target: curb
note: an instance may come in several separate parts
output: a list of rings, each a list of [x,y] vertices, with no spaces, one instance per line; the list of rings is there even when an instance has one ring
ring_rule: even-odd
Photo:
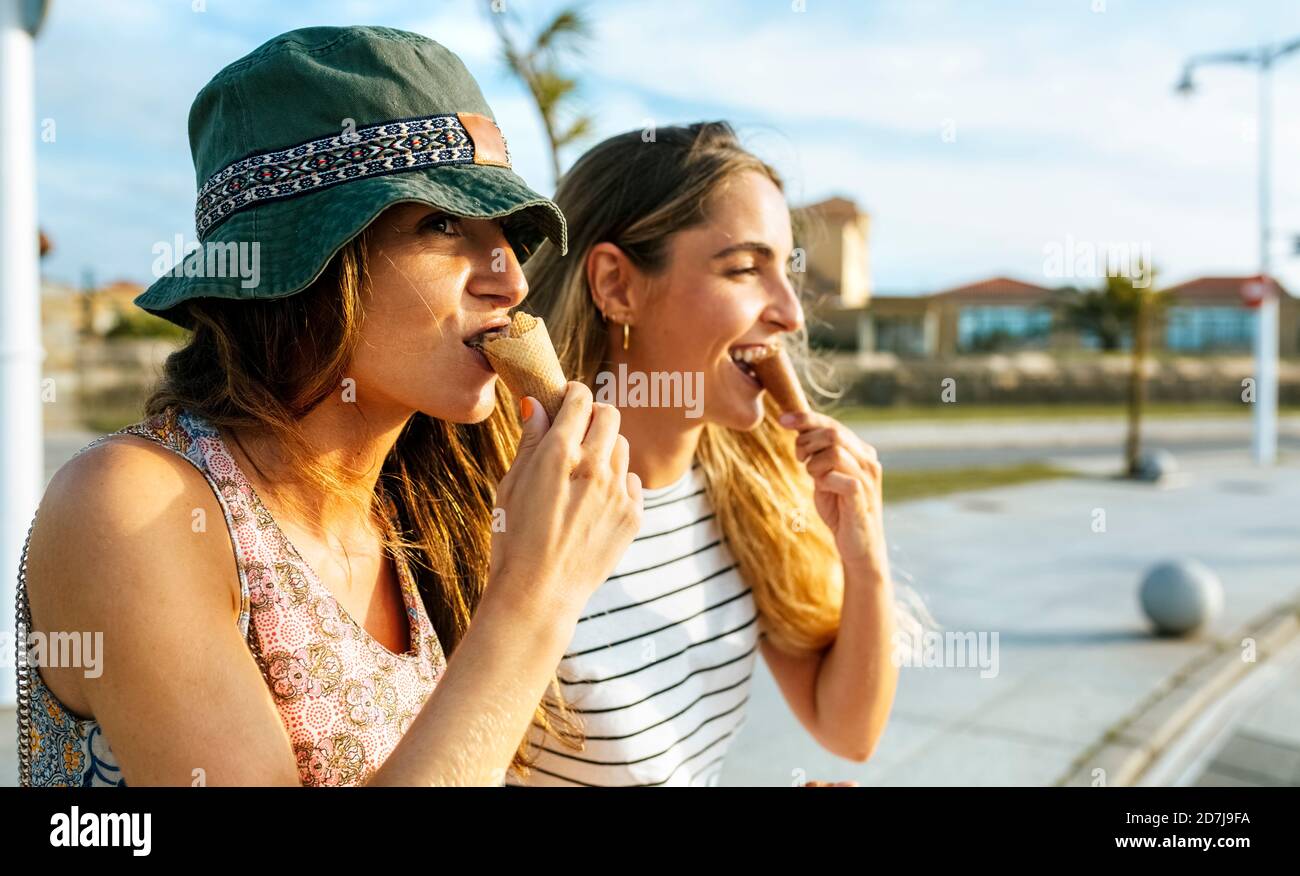
[[[1066,787],[1111,786],[1122,787],[1135,785],[1158,755],[1202,712],[1256,666],[1274,656],[1300,634],[1300,602],[1281,604],[1263,618],[1248,626],[1237,636],[1215,641],[1170,682],[1143,700],[1135,710],[1107,731],[1100,740],[1072,761],[1065,774],[1053,784]],[[1253,638],[1256,646],[1256,660],[1248,663],[1241,658],[1239,643],[1244,638]],[[1101,769],[1100,783],[1093,774]]]

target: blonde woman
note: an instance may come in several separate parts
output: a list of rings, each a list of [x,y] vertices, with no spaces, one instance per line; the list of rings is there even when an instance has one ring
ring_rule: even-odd
[[[881,519],[881,469],[873,449],[836,421],[818,412],[782,417],[742,360],[748,348],[802,337],[803,313],[786,271],[793,246],[790,215],[777,173],[741,148],[727,124],[658,128],[650,143],[637,130],[607,140],[586,153],[564,177],[556,196],[574,230],[568,256],[545,244],[526,267],[532,292],[527,306],[547,320],[567,373],[619,406],[634,470],[646,488],[643,526],[612,575],[589,601],[558,671],[566,701],[581,725],[581,739],[533,731],[537,759],[526,783],[568,785],[683,785],[716,783],[728,748],[744,718],[753,663],[761,652],[794,714],[826,750],[852,761],[866,761],[878,743],[890,713],[898,671],[890,659],[895,604]],[[634,382],[669,374],[684,390],[678,402],[638,394]]]
[[[141,421],[89,445],[55,474],[34,521],[19,578],[19,635],[94,635],[94,667],[18,662],[20,779],[22,785],[501,785],[533,719],[546,726],[557,707],[542,701],[586,598],[605,578],[639,526],[641,497],[614,409],[574,382],[549,430],[546,411],[525,398],[522,442],[512,404],[472,339],[503,324],[528,291],[519,263],[544,236],[564,250],[564,216],[516,176],[488,106],[459,59],[431,39],[383,27],[309,28],[282,34],[217,74],[195,100],[189,121],[199,187],[196,223],[203,246],[137,298],[137,305],[193,331],[171,357]],[[211,270],[213,254],[238,255],[249,276]]]

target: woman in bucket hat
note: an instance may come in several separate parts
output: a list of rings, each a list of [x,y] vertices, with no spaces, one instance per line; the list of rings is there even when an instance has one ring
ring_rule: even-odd
[[[562,727],[565,708],[547,692],[585,600],[610,571],[640,523],[641,496],[615,410],[572,383],[552,427],[542,406],[524,398],[522,440],[508,395],[470,340],[503,324],[528,291],[519,264],[543,238],[565,248],[564,216],[513,173],[505,143],[475,82],[455,55],[426,37],[381,27],[300,29],[275,38],[220,72],[199,94],[190,112],[200,248],[135,299],[141,307],[192,330],[186,346],[170,356],[142,421],[91,443],[54,475],[29,534],[19,577],[18,630],[33,646],[18,659],[20,782],[25,785],[214,784],[502,784],[507,768],[527,766],[520,740],[532,722]],[[75,631],[82,658],[67,666],[38,647],[63,631]]]

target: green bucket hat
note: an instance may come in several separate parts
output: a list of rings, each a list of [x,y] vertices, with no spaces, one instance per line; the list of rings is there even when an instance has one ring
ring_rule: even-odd
[[[566,220],[556,204],[531,189],[512,169],[506,143],[478,86],[459,58],[440,44],[418,34],[382,27],[310,27],[281,34],[220,71],[198,94],[189,113],[189,133],[198,189],[195,222],[200,246],[133,300],[136,305],[183,327],[193,329],[186,302],[201,297],[259,300],[281,298],[304,290],[323,272],[330,259],[385,209],[398,202],[423,202],[460,217],[502,220],[508,238],[522,261],[546,238],[567,252]]]

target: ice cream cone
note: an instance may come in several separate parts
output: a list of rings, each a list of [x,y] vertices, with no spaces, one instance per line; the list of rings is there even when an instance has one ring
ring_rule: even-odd
[[[806,412],[811,409],[790,358],[783,348],[774,345],[769,354],[751,361],[756,376],[783,412]]]
[[[567,381],[543,320],[517,310],[513,315],[508,331],[486,338],[478,344],[497,374],[516,397],[532,396],[540,402],[553,423],[560,408],[566,391]]]

